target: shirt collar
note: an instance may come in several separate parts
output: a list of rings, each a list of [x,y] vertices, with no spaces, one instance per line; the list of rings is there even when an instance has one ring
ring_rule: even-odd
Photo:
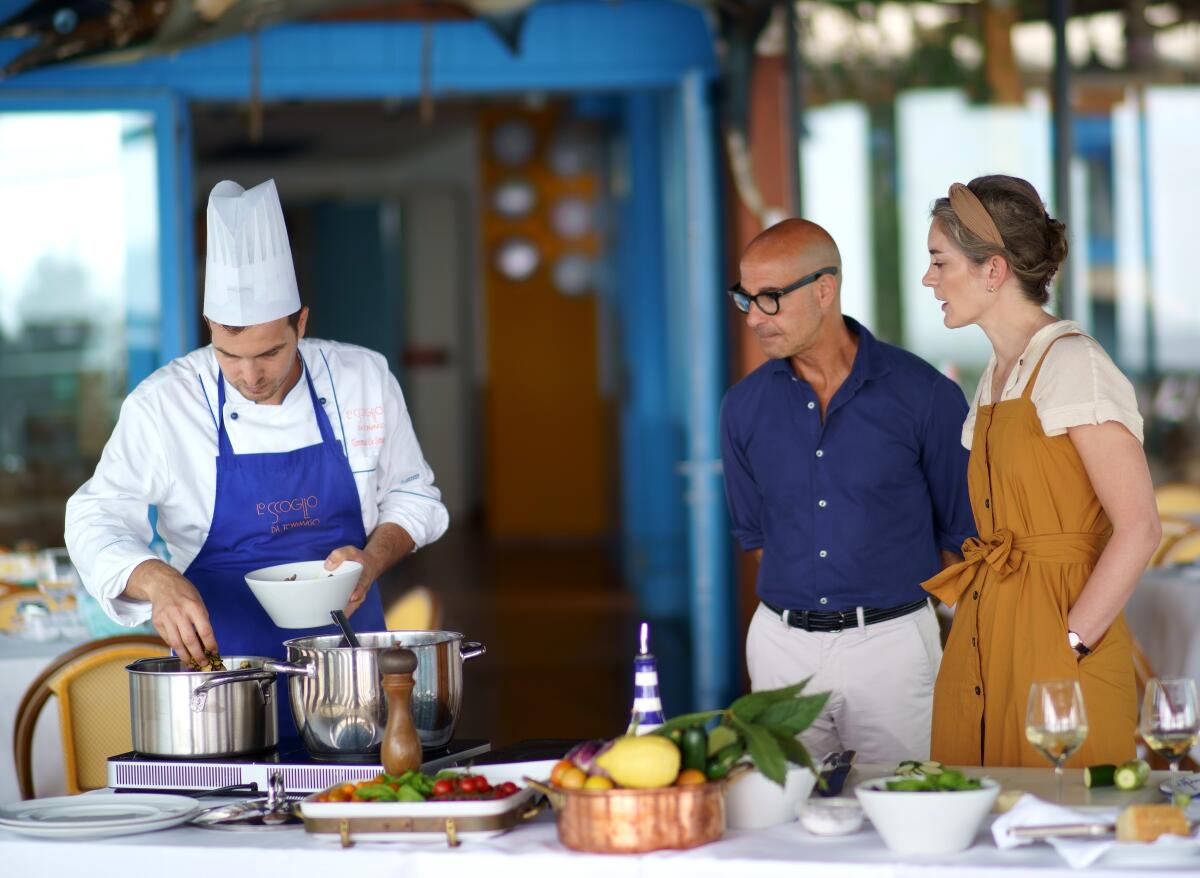
[[[843,319],[847,328],[858,337],[858,347],[847,383],[858,385],[866,381],[879,378],[888,373],[889,368],[882,356],[882,351],[879,343],[868,329],[853,318],[843,314]],[[795,377],[789,358],[782,358],[773,361],[772,371],[785,374],[789,377]]]

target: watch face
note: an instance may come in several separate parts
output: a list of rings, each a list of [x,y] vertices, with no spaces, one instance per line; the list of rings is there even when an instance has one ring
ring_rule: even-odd
[[[1080,645],[1081,641],[1080,637],[1073,631],[1068,631],[1068,640],[1069,644],[1072,648],[1076,648]]]

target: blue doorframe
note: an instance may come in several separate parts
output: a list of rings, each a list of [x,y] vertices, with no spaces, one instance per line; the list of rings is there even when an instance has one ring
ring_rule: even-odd
[[[0,112],[78,112],[123,111],[144,112],[153,115],[156,148],[157,206],[160,222],[158,281],[160,292],[157,363],[147,363],[131,360],[126,381],[130,390],[157,366],[190,350],[198,338],[195,296],[195,265],[190,213],[192,201],[190,138],[186,105],[178,96],[167,92],[93,92],[81,94],[74,90],[49,93],[0,88]]]

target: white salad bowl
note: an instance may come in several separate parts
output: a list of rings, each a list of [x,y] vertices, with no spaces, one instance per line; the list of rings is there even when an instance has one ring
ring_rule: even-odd
[[[808,797],[815,784],[815,776],[810,769],[789,764],[784,787],[769,779],[757,769],[740,774],[728,782],[725,795],[725,807],[728,827],[734,829],[758,829],[796,820],[799,803]]]
[[[936,791],[890,791],[885,784],[906,778],[886,777],[860,783],[855,791],[866,815],[878,831],[888,848],[899,854],[935,855],[959,852],[971,846],[982,823],[994,804],[1000,788],[995,781],[984,777],[981,789]]]
[[[244,575],[246,583],[274,623],[281,628],[308,628],[332,624],[331,611],[344,609],[362,570],[362,565],[355,561],[345,561],[332,571],[325,569],[323,560],[282,564],[255,570]]]

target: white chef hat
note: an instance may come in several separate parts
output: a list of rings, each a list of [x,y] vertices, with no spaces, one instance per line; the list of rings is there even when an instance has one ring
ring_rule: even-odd
[[[229,326],[247,326],[269,322],[296,312],[301,306],[291,252],[281,206],[274,180],[268,180],[248,190],[233,181],[221,181],[210,192],[207,210],[207,250],[203,314],[212,321]]]

